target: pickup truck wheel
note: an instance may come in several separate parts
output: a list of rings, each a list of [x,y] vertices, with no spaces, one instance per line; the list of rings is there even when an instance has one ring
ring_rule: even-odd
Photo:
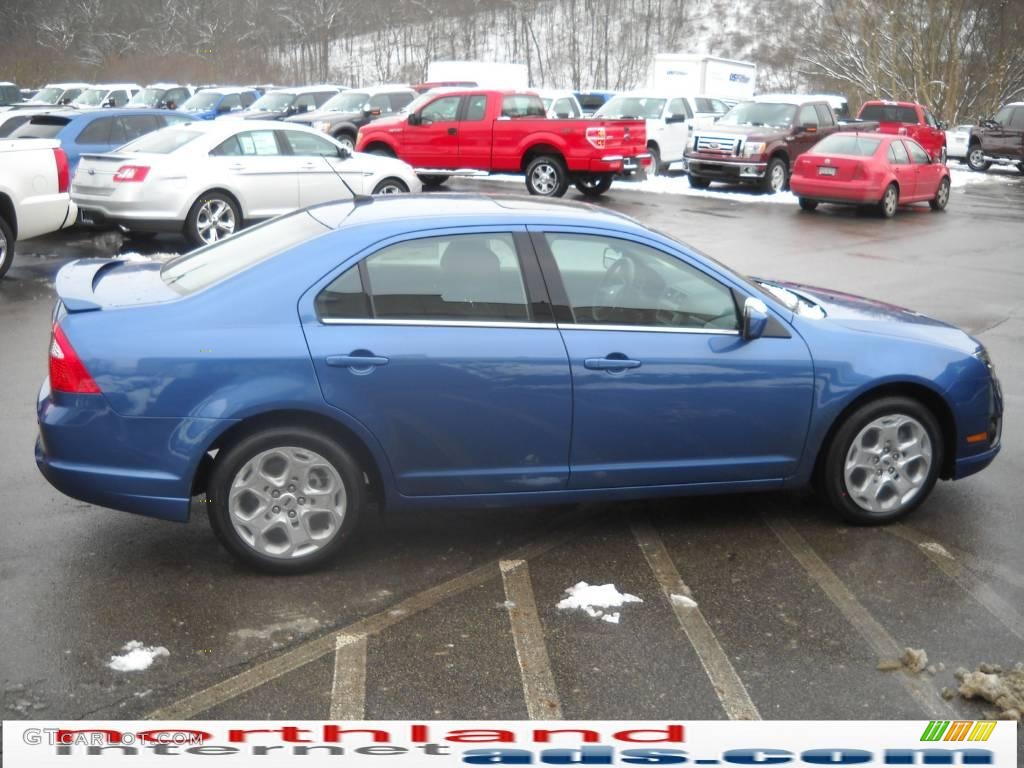
[[[665,172],[666,168],[662,163],[659,148],[655,145],[648,145],[648,152],[650,155],[650,161],[647,167],[648,169],[648,174],[652,176],[662,174]]]
[[[945,209],[948,203],[950,192],[950,182],[948,178],[943,178],[940,182],[936,192],[936,196],[928,202],[932,210],[939,211]]]
[[[350,134],[340,133],[334,137],[339,144],[351,154],[355,152],[355,139]]]
[[[443,185],[450,177],[446,175],[430,175],[424,174],[418,176],[423,185],[428,188],[434,188]]]
[[[803,197],[800,197],[798,201],[800,208],[805,211],[811,212],[815,211],[818,206],[818,201]]]
[[[893,218],[898,208],[899,200],[899,195],[898,190],[895,184],[890,184],[886,189],[878,206],[879,213],[886,218]]]
[[[696,176],[691,173],[688,176],[688,180],[690,187],[697,189],[706,189],[710,187],[711,181],[710,179],[704,177]]]
[[[991,163],[984,160],[984,152],[980,144],[976,144],[969,148],[967,159],[967,164],[971,170],[981,172],[986,171],[990,168]]]
[[[15,250],[15,240],[11,229],[7,222],[0,216],[0,279],[4,276],[13,262]]]
[[[774,194],[783,191],[786,187],[788,181],[787,176],[786,163],[780,158],[773,158],[768,164],[762,184],[762,190],[768,194]]]
[[[574,183],[578,191],[587,196],[596,198],[599,197],[609,190],[613,181],[613,176],[610,174],[594,174],[578,177]]]
[[[569,180],[567,171],[559,158],[551,156],[539,156],[530,162],[526,170],[526,185],[530,194],[546,197],[562,197],[568,189]]]
[[[934,415],[918,401],[904,397],[887,397],[867,403],[848,416],[839,427],[826,449],[818,481],[819,487],[832,507],[848,521],[857,524],[878,524],[891,522],[907,514],[924,501],[934,487],[943,461],[942,433]]]

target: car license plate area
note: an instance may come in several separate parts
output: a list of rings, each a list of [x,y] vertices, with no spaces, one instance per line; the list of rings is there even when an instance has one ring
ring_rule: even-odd
[[[828,166],[820,166],[818,169],[818,176],[835,176],[838,170],[834,167]]]

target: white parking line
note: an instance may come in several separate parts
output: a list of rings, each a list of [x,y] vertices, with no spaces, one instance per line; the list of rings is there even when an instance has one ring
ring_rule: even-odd
[[[299,668],[337,650],[337,636],[342,635],[366,637],[380,632],[410,616],[432,607],[445,600],[494,578],[496,561],[492,560],[473,570],[416,594],[385,610],[355,622],[335,632],[306,642],[265,662],[259,663],[232,677],[189,695],[174,703],[147,714],[147,719],[166,720],[188,719]],[[566,542],[578,531],[576,527],[563,526],[550,531],[544,536],[508,554],[502,559],[527,560],[540,555]],[[587,522],[593,525],[594,517]]]
[[[678,572],[661,538],[648,518],[633,521],[632,529],[637,542],[676,616],[679,623],[697,654],[729,718],[736,720],[760,720],[760,715],[748,692],[699,608],[680,597],[690,597],[691,593]]]
[[[863,637],[876,655],[880,658],[898,659],[903,651],[899,644],[870,613],[789,522],[776,516],[764,513],[763,518],[767,526],[771,529],[811,578],[841,612],[847,620]],[[926,680],[905,671],[896,673],[897,678],[910,694],[930,717],[947,718],[952,714],[952,708]]]
[[[500,565],[517,659],[520,669],[528,717],[532,720],[553,720],[562,719],[562,712],[538,613],[527,562],[521,559],[500,561]]]
[[[357,721],[365,718],[366,671],[367,655],[367,637],[341,633],[336,636],[336,646],[334,671],[329,714],[329,719],[337,721]]]
[[[982,559],[949,544],[941,543],[942,547],[967,567],[979,573],[999,579],[1015,587],[1024,588],[1024,574],[1002,564]],[[911,542],[928,551],[935,551],[935,545],[940,543],[909,525],[899,523],[885,526],[882,530]]]

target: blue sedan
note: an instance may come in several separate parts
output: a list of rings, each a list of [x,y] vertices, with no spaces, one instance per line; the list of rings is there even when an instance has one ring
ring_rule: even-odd
[[[746,278],[631,219],[591,208],[499,198],[432,195],[330,203],[283,216],[162,264],[90,259],[67,264],[58,275],[49,374],[39,394],[36,460],[44,476],[63,493],[94,504],[177,521],[188,520],[191,498],[205,494],[213,529],[228,550],[252,565],[279,572],[307,569],[333,556],[377,501],[391,509],[549,503],[798,488],[812,483],[843,517],[857,523],[890,522],[922,504],[938,479],[958,479],[985,468],[999,452],[1002,410],[999,384],[983,345],[955,328],[911,311],[830,290]]]

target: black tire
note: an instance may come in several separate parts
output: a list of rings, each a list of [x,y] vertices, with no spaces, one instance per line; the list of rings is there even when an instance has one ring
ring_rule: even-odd
[[[385,146],[379,145],[375,145],[365,150],[367,154],[383,157],[389,157],[393,158],[396,157],[395,153]]]
[[[800,197],[798,201],[800,208],[804,211],[811,212],[815,211],[818,206],[818,201],[803,197]]]
[[[334,136],[335,140],[342,144],[342,145],[348,149],[350,154],[355,153],[356,137],[350,133],[342,131]]]
[[[400,179],[395,177],[389,177],[382,180],[375,186],[372,194],[379,195],[405,194],[410,192],[408,185]]]
[[[948,203],[950,192],[950,182],[949,178],[943,178],[937,188],[936,197],[929,201],[930,208],[935,211],[940,211],[945,209]]]
[[[598,198],[607,192],[610,188],[613,182],[613,174],[592,174],[594,175],[582,176],[577,178],[574,183],[578,191],[587,196],[593,198]]]
[[[944,444],[940,427],[934,414],[917,400],[905,397],[884,397],[861,406],[848,416],[835,432],[825,452],[818,479],[818,488],[834,510],[850,523],[865,525],[890,523],[906,515],[925,501],[936,483],[943,461]],[[876,420],[895,415],[909,416],[926,431],[932,454],[932,460],[926,471],[919,471],[920,484],[912,498],[898,504],[889,510],[872,511],[860,505],[850,494],[845,478],[847,459],[853,455],[854,443],[860,432]],[[892,476],[898,479],[901,471],[915,471],[913,462],[890,473],[884,457],[878,462],[877,477],[884,478]],[[870,472],[866,472],[867,486],[876,483]]]
[[[649,163],[647,167],[649,176],[659,175],[664,173],[666,169],[662,162],[659,147],[654,144],[650,144],[647,149],[649,154],[651,155]]]
[[[450,177],[446,175],[433,175],[423,174],[418,176],[425,188],[434,188],[442,186]]]
[[[1024,174],[1024,162],[1019,162],[1017,165],[1018,171],[1022,174]]]
[[[788,173],[785,161],[782,158],[776,157],[770,160],[766,168],[764,177],[760,185],[762,191],[767,194],[773,194],[784,191],[788,186]]]
[[[270,429],[247,436],[218,455],[210,479],[208,494],[208,512],[211,525],[218,539],[230,553],[247,565],[269,573],[287,574],[304,572],[315,568],[334,558],[354,534],[364,514],[368,500],[363,471],[353,456],[336,442],[315,431],[301,427],[281,427]],[[265,451],[286,446],[317,452],[338,473],[344,485],[346,508],[341,524],[329,540],[318,549],[298,557],[277,557],[261,552],[245,541],[232,523],[228,504],[230,490],[236,476],[249,460]],[[297,525],[285,518],[283,508],[280,519],[284,526]],[[282,505],[286,499],[281,495]]]
[[[899,194],[897,184],[890,184],[883,193],[883,195],[877,206],[877,210],[880,215],[885,218],[890,218],[894,217],[897,211],[899,203]]]
[[[699,189],[705,189],[710,188],[711,180],[707,178],[693,175],[692,173],[688,173],[688,180],[689,184],[692,188]]]
[[[532,195],[553,198],[560,198],[566,193],[569,183],[569,176],[563,161],[560,157],[549,155],[542,155],[531,160],[526,169],[526,185],[528,192]]]
[[[984,152],[979,142],[969,147],[966,159],[967,164],[971,170],[981,172],[987,171],[991,166],[991,162],[984,161]]]
[[[225,204],[231,212],[234,222],[232,233],[239,231],[242,227],[242,219],[237,203],[229,196],[220,192],[207,192],[200,196],[195,202],[190,210],[185,222],[184,235],[193,246],[201,246],[213,242],[204,238],[200,230],[200,217],[206,204]]]
[[[6,220],[0,215],[0,279],[4,276],[9,269],[13,262],[15,254],[15,240],[12,229]]]

